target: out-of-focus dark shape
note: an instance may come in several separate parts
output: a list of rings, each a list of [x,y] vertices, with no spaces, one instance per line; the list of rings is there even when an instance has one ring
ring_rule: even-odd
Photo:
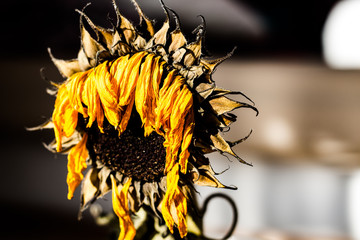
[[[182,25],[186,32],[191,36],[191,32],[201,20],[197,15],[203,15],[208,23],[208,29],[206,43],[211,52],[219,52],[230,51],[234,46],[238,47],[239,56],[252,55],[277,54],[321,54],[321,31],[326,18],[331,8],[337,0],[301,1],[290,1],[282,0],[270,1],[248,0],[185,0],[181,1],[169,0],[164,3],[176,10],[183,20]],[[2,3],[2,9],[12,14],[1,14],[0,19],[3,24],[3,36],[0,41],[1,45],[6,47],[2,49],[2,56],[11,57],[31,55],[46,57],[46,47],[56,47],[57,55],[61,54],[63,58],[75,56],[80,43],[79,39],[73,34],[79,32],[78,20],[80,15],[73,10],[82,8],[90,1],[86,0],[69,1],[69,0],[7,1]],[[115,19],[110,1],[98,0],[93,0],[91,5],[85,10],[99,26],[111,27],[107,18],[102,17],[109,15],[110,18]],[[163,12],[157,10],[159,3],[155,0],[138,0],[139,4],[146,10],[146,14],[152,19],[164,17]],[[129,1],[118,0],[123,9],[130,9],[124,14],[135,22],[139,20]]]
[[[245,3],[260,14],[265,22],[267,31],[267,38],[263,41],[259,50],[263,53],[279,54],[286,55],[317,55],[321,53],[321,32],[327,16],[329,12],[338,0],[320,0],[316,1],[308,0],[298,1],[276,0],[272,1],[250,0],[234,0],[232,1]]]

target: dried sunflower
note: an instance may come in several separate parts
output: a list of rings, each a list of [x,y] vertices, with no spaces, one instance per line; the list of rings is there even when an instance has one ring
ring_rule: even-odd
[[[136,232],[130,213],[136,213],[141,208],[146,206],[163,219],[171,232],[178,231],[181,238],[187,235],[187,219],[188,205],[192,207],[192,189],[194,184],[222,188],[227,187],[217,180],[208,160],[204,154],[216,151],[234,156],[241,162],[247,164],[233,152],[232,146],[243,141],[246,137],[235,142],[229,142],[223,139],[220,132],[236,120],[236,116],[230,112],[238,108],[250,108],[257,111],[253,104],[231,100],[228,95],[240,95],[251,101],[241,93],[218,88],[212,80],[212,75],[217,65],[230,56],[212,60],[205,58],[202,44],[205,30],[202,23],[193,33],[197,38],[189,43],[182,33],[177,15],[161,2],[167,17],[159,30],[155,30],[153,22],[146,17],[136,1],[132,0],[140,17],[140,21],[137,27],[121,14],[114,0],[112,1],[118,19],[111,29],[106,29],[94,24],[84,12],[85,8],[80,12],[81,48],[76,59],[70,60],[61,60],[56,58],[49,52],[52,60],[66,80],[60,84],[54,84],[56,99],[52,119],[38,128],[54,128],[55,140],[48,145],[48,149],[68,154],[68,199],[72,198],[75,190],[81,182],[81,212],[97,199],[112,191],[113,209],[119,219],[121,232],[118,239],[134,239]],[[175,25],[171,31],[169,12],[173,14]]]

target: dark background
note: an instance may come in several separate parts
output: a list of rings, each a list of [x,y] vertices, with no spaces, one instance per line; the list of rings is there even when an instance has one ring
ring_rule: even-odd
[[[0,19],[1,23],[0,54],[1,85],[0,92],[1,125],[0,143],[2,155],[1,160],[1,176],[2,190],[0,196],[0,216],[2,220],[0,239],[97,239],[106,234],[106,229],[96,226],[86,213],[83,221],[77,222],[78,197],[71,201],[66,201],[66,159],[62,156],[52,154],[44,149],[40,142],[50,142],[53,133],[47,131],[27,132],[24,128],[38,125],[50,117],[54,99],[46,94],[45,89],[49,86],[47,82],[41,79],[39,70],[44,67],[46,76],[51,80],[60,81],[60,76],[51,62],[46,49],[51,47],[55,56],[67,59],[75,57],[79,48],[79,15],[73,9],[80,9],[89,1],[81,0],[33,0],[31,1],[2,1]],[[244,58],[267,57],[297,57],[310,56],[321,59],[321,32],[327,15],[337,0],[269,1],[250,0],[244,1],[230,0],[225,2],[237,3],[249,9],[260,19],[263,25],[258,34],[225,31],[227,27],[213,28],[209,23],[206,38],[207,48],[214,54],[224,55],[237,45],[235,57]],[[97,24],[109,27],[106,16],[114,17],[111,0],[97,0],[85,11]],[[129,1],[121,0],[119,5],[126,16],[136,22],[137,16]],[[219,26],[227,15],[221,9],[221,0],[218,8],[219,16],[204,15],[205,19],[217,19]],[[164,19],[157,0],[146,0],[153,2],[158,11],[147,13],[150,18]],[[184,30],[189,36],[197,24],[187,24],[186,20],[183,25]],[[183,18],[189,6],[184,6],[184,10],[175,8]],[[196,19],[195,15],[190,19]]]
[[[232,46],[237,46],[242,55],[267,54],[321,54],[321,32],[328,13],[337,0],[299,1],[276,0],[272,1],[246,0],[228,0],[227,2],[237,3],[250,9],[262,19],[265,31],[260,36],[250,37],[246,34],[222,34],[222,29],[215,29],[208,25],[207,46],[213,51],[220,51],[232,49]],[[82,9],[89,0],[55,0],[51,1],[39,0],[33,1],[3,1],[0,8],[4,11],[1,15],[2,29],[1,45],[3,46],[1,57],[17,58],[27,56],[38,56],[43,57],[47,56],[46,48],[50,46],[58,52],[69,53],[71,58],[79,47],[78,26],[79,15],[73,9]],[[111,1],[93,0],[92,5],[85,10],[97,24],[109,26],[106,16],[114,17]],[[119,4],[120,8],[131,8],[124,15],[136,22],[137,17],[129,1],[121,0]],[[220,25],[223,17],[230,18],[221,9],[221,1],[219,0],[219,16],[203,16],[206,18],[218,17]],[[160,6],[156,13],[144,10],[151,17],[162,18]],[[195,22],[193,26],[185,25],[183,29],[188,30],[196,27]],[[184,5],[184,9],[174,9],[183,14],[188,6]],[[152,0],[154,5],[159,5],[158,1]]]

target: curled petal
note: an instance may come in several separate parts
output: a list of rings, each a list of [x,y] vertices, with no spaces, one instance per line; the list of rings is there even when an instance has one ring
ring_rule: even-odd
[[[111,174],[112,188],[112,193],[113,209],[116,215],[118,216],[120,225],[120,234],[118,240],[130,240],[134,239],[136,232],[135,228],[131,219],[128,207],[128,191],[131,184],[131,178],[129,178],[125,184],[123,186],[120,192],[121,193],[119,193],[115,178]]]
[[[80,183],[82,181],[83,177],[82,171],[86,169],[87,168],[86,161],[86,160],[88,156],[88,152],[86,148],[87,136],[87,134],[84,134],[82,140],[75,146],[71,149],[69,154],[68,157],[68,173],[67,177],[68,191],[68,199],[71,199],[75,190]]]
[[[169,230],[173,233],[174,223],[178,226],[179,233],[182,238],[187,235],[187,225],[186,221],[187,209],[187,202],[186,198],[184,194],[181,190],[178,184],[179,178],[179,164],[175,164],[167,175],[167,188],[166,193],[163,200],[161,210],[162,208],[162,213],[167,226],[168,226]]]
[[[71,106],[69,98],[69,94],[65,85],[60,86],[55,104],[52,120],[54,125],[54,130],[57,146],[56,148],[59,153],[62,148],[62,140],[63,136],[70,137],[74,133],[77,123],[77,111]]]

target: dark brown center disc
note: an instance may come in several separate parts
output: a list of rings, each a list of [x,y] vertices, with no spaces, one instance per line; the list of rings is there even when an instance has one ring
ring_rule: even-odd
[[[133,178],[137,180],[151,181],[158,180],[163,174],[165,166],[166,156],[166,151],[163,145],[164,141],[163,137],[154,132],[147,137],[144,137],[144,132],[141,126],[141,121],[136,111],[134,111],[129,121],[127,128],[120,136],[117,130],[105,120],[104,123],[104,133],[101,133],[96,123],[93,123],[92,127],[86,130],[88,133],[88,138],[87,147],[89,151],[90,157],[93,161],[99,161],[112,170],[117,171],[125,175]]]

